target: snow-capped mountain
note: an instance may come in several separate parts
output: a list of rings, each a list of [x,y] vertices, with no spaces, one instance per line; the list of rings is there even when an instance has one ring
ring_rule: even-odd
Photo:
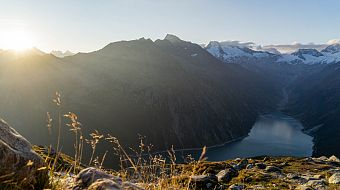
[[[241,61],[250,63],[254,62],[279,63],[302,64],[326,64],[338,62],[340,61],[340,44],[334,44],[327,47],[321,51],[321,52],[315,49],[299,49],[292,53],[286,53],[282,54],[278,51],[271,49],[267,51],[262,49],[259,52],[256,47],[251,49],[251,47],[243,46],[235,44],[231,44],[228,42],[222,42],[212,41],[204,48],[211,54],[221,60],[227,63],[236,63]]]
[[[211,41],[205,48],[207,51],[219,59],[225,62],[231,62],[236,61],[247,60],[251,61],[264,59],[268,58],[272,58],[278,56],[275,54],[263,51],[257,51],[253,50],[248,47],[244,46],[239,46],[235,44],[231,44],[228,42],[223,42]]]
[[[327,63],[327,57],[317,50],[315,49],[300,49],[290,54],[282,54],[278,60],[276,61],[279,62],[285,62],[293,64],[300,64],[298,63],[307,64],[312,64],[323,63]]]
[[[55,51],[51,51],[51,53],[49,53],[57,57],[61,58],[69,56],[72,56],[76,54],[71,52],[68,50],[64,52],[60,51],[53,50]]]
[[[340,44],[335,44],[331,45],[322,50],[321,52],[324,53],[336,54],[340,53]]]
[[[326,64],[335,63],[340,61],[340,45],[338,44],[333,44],[335,45],[330,45],[320,52],[318,50],[314,49],[300,49],[297,51],[290,54],[284,54],[278,59],[278,63],[279,62],[297,63],[312,64]],[[336,51],[336,47],[339,47],[338,51]]]

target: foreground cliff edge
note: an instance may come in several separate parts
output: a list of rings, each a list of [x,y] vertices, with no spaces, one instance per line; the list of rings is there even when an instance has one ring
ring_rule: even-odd
[[[56,152],[51,151],[43,147],[33,146],[23,137],[4,121],[0,119],[0,189],[88,189],[199,189],[340,189],[340,161],[336,156],[315,158],[275,157],[269,157],[263,156],[259,157],[230,160],[219,162],[207,162],[204,158],[204,152],[198,161],[191,160],[184,164],[176,164],[174,159],[169,151],[170,159],[153,156],[153,161],[146,162],[146,159],[142,159],[144,164],[138,165],[133,165],[133,167],[124,168],[120,171],[116,171],[104,169],[97,165],[97,167],[87,167],[86,165],[80,164],[73,168],[74,160],[69,156]]]

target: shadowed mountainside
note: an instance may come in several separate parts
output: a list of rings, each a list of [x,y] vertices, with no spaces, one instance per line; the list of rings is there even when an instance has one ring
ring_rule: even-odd
[[[328,65],[319,72],[309,76],[300,76],[292,90],[292,97],[287,107],[287,112],[298,118],[304,123],[306,132],[314,137],[315,145],[314,155],[340,155],[340,151],[338,146],[340,141],[340,129],[339,125],[340,121],[340,107],[339,109],[340,101],[340,63],[335,63],[337,64]]]
[[[91,53],[81,53],[61,59],[50,55],[42,55],[33,53],[17,57],[13,60],[0,62],[0,87],[2,91],[0,95],[0,115],[13,125],[22,133],[35,144],[49,144],[51,140],[45,127],[46,111],[55,111],[52,100],[55,91],[59,90],[62,94],[63,103],[61,108],[63,112],[71,111],[78,114],[85,134],[95,129],[103,133],[109,133],[121,139],[122,143],[129,145],[135,144],[137,133],[146,135],[149,141],[156,145],[158,150],[167,148],[172,145],[178,148],[202,147],[204,145],[215,145],[247,134],[259,114],[274,109],[279,99],[280,94],[276,90],[274,81],[268,81],[264,77],[235,64],[224,64],[211,55],[197,44],[183,41],[169,34],[164,40],[158,40],[154,42],[148,39],[143,39],[111,43],[102,49]],[[63,133],[62,140],[64,145],[70,144],[71,138]],[[69,146],[64,146],[63,150],[69,153]],[[69,129],[64,128],[63,132]]]

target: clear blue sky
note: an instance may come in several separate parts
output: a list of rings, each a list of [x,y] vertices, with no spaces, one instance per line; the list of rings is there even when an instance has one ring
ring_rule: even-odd
[[[12,28],[28,31],[32,37],[34,45],[46,51],[53,49],[77,51],[90,51],[98,49],[113,41],[135,39],[142,37],[154,39],[163,38],[166,33],[172,33],[184,39],[198,43],[206,43],[211,40],[231,40],[250,41],[260,44],[290,44],[295,41],[303,43],[324,43],[331,39],[340,38],[340,1],[336,0],[222,0],[101,0],[13,0],[0,0],[0,31]]]

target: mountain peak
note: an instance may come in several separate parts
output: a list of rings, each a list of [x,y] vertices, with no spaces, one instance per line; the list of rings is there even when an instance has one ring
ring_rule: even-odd
[[[333,44],[329,46],[328,46],[324,49],[320,52],[332,53],[331,54],[339,53],[340,51],[340,44]]]
[[[220,47],[221,46],[219,42],[217,41],[211,41],[207,44],[209,45],[206,45],[206,47],[207,49],[213,47]]]
[[[61,58],[74,55],[74,53],[72,53],[72,52],[68,50],[64,52],[56,50],[54,50],[49,53],[57,57]]]
[[[172,34],[167,34],[165,38],[163,39],[166,40],[167,40],[171,42],[182,42],[182,40],[178,37]]]

